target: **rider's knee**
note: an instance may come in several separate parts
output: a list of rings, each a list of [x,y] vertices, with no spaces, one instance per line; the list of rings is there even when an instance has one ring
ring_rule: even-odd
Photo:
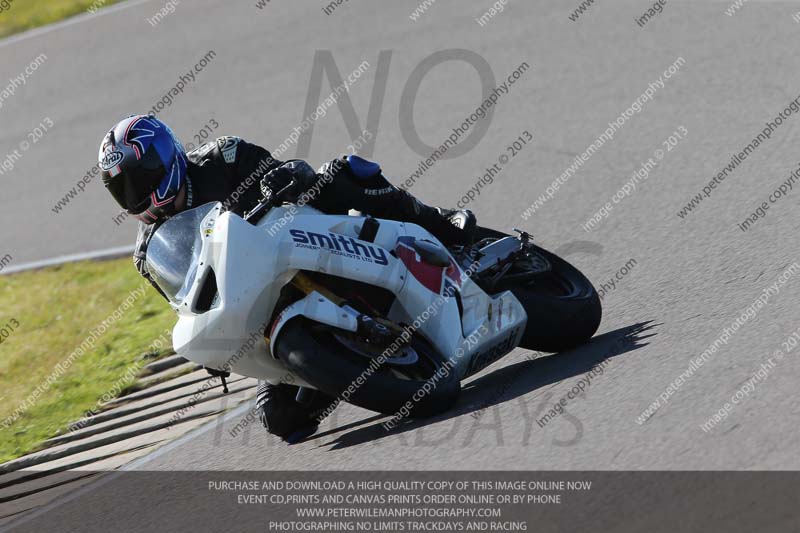
[[[355,155],[350,155],[345,158],[350,172],[356,179],[369,180],[381,174],[381,168],[379,164],[365,159]]]
[[[318,171],[318,174],[333,180],[344,175],[357,182],[363,182],[372,180],[381,175],[381,168],[379,164],[354,155],[349,155],[329,161],[322,165]]]

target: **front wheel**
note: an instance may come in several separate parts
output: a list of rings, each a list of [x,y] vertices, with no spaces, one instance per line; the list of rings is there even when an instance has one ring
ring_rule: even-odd
[[[558,352],[572,348],[590,339],[598,329],[602,316],[602,310],[599,295],[591,283],[577,268],[554,254],[535,245],[529,244],[529,258],[517,261],[508,279],[520,278],[525,280],[498,287],[512,292],[524,307],[528,316],[527,326],[519,346],[526,349],[550,352]],[[489,242],[509,235],[490,229],[478,228],[479,237]],[[534,273],[529,276],[525,275],[526,269]]]
[[[314,387],[331,396],[339,398],[364,408],[386,414],[399,414],[414,417],[432,416],[448,410],[456,401],[460,392],[460,383],[454,371],[446,363],[446,359],[421,338],[413,336],[405,346],[382,363],[377,365],[381,351],[370,347],[349,333],[299,317],[288,322],[282,329],[276,342],[275,354],[289,369]]]

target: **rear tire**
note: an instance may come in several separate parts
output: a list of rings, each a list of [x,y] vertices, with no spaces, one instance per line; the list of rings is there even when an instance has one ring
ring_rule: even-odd
[[[421,338],[413,337],[409,342],[433,373],[438,372],[442,375],[438,380],[430,379],[402,379],[389,363],[385,363],[371,374],[365,374],[370,365],[371,360],[346,348],[333,335],[330,327],[299,317],[289,321],[282,329],[276,342],[275,354],[288,368],[308,383],[328,395],[338,398],[352,385],[354,389],[347,399],[348,402],[367,409],[393,415],[406,405],[409,411],[408,416],[419,417],[431,416],[446,411],[456,402],[460,392],[460,383],[453,370],[443,371],[445,359]],[[413,396],[428,382],[430,391],[414,402]],[[362,377],[363,384],[357,385],[358,377]]]
[[[529,283],[522,283],[506,288],[515,295],[525,309],[528,316],[527,326],[519,346],[526,349],[548,352],[557,352],[567,350],[583,343],[590,339],[598,329],[602,316],[602,309],[599,295],[589,280],[579,270],[563,259],[535,245],[531,245],[534,252],[545,258],[551,265],[551,272],[546,273],[549,279],[537,279]],[[486,228],[478,228],[478,238],[501,238],[509,235]],[[562,294],[552,288],[562,288]]]

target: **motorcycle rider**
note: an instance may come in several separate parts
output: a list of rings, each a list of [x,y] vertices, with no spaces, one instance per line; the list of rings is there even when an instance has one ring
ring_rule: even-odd
[[[171,130],[165,123],[151,115],[131,115],[118,123],[103,137],[99,152],[99,165],[104,184],[119,205],[140,221],[134,255],[134,262],[139,272],[161,292],[148,273],[145,260],[149,241],[158,226],[173,214],[211,202],[222,202],[228,210],[241,215],[256,206],[267,190],[275,192],[284,190],[283,201],[295,201],[317,183],[318,194],[310,195],[309,205],[329,214],[344,214],[353,209],[381,218],[411,222],[424,227],[446,245],[465,245],[471,242],[476,226],[475,216],[469,210],[446,210],[427,206],[408,193],[390,184],[377,164],[352,155],[327,162],[317,174],[304,160],[279,161],[265,149],[233,136],[221,137],[187,153]],[[288,384],[272,385],[262,381],[258,387],[257,402],[261,419],[268,431],[291,443],[315,433],[318,423],[317,418],[336,401],[317,391],[309,401],[296,402],[298,387]]]

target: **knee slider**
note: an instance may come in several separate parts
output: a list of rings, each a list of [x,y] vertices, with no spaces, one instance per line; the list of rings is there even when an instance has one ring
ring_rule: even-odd
[[[378,175],[381,171],[380,164],[367,160],[355,155],[348,155],[346,158],[349,168],[354,176],[361,179],[368,179]]]

